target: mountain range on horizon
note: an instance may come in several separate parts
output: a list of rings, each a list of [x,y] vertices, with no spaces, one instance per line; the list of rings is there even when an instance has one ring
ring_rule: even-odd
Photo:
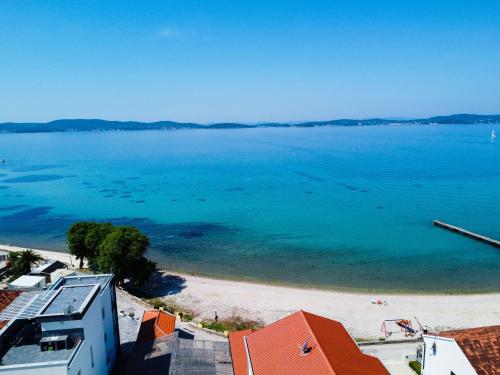
[[[167,121],[148,122],[132,121],[114,121],[98,119],[61,119],[43,123],[24,123],[10,122],[0,123],[0,133],[34,133],[57,132],[136,130],[165,130],[188,129],[234,129],[276,127],[308,127],[331,126],[362,126],[408,124],[422,125],[437,124],[477,124],[500,123],[500,114],[494,115],[462,114],[445,115],[419,119],[404,119],[400,120],[379,118],[365,119],[340,119],[324,121],[284,122],[267,122],[252,124],[248,124],[232,122],[223,122],[206,125],[198,123]]]

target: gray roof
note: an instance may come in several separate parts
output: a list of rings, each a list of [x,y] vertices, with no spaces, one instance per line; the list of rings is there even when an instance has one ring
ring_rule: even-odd
[[[139,374],[150,374],[159,373],[171,375],[233,375],[233,372],[228,342],[214,341],[202,341],[178,338],[178,332],[159,338],[149,342],[139,343],[135,346],[134,350],[128,359],[126,375]]]
[[[63,268],[67,268],[67,265],[59,261],[55,260],[48,260],[48,261],[36,267],[32,268],[31,273],[33,274],[46,273],[50,273],[58,269]]]
[[[232,375],[233,371],[229,346],[228,342],[212,341],[202,341],[186,339],[178,339],[173,351],[168,375],[190,375],[194,374],[213,375]]]
[[[53,351],[41,351],[39,344],[31,344],[29,345],[13,346],[3,357],[0,364],[4,366],[9,365],[46,362],[59,361],[67,361],[74,349],[65,349]]]
[[[38,315],[39,316],[58,314],[64,314],[82,312],[93,296],[99,289],[97,285],[78,285],[74,286],[64,286],[57,291],[55,295]]]
[[[66,349],[53,350],[42,351],[40,347],[40,341],[44,340],[41,334],[39,324],[38,326],[28,325],[24,324],[21,329],[28,330],[28,331],[16,345],[11,346],[1,359],[0,366],[4,366],[37,363],[42,363],[60,361],[68,361],[73,353],[77,348],[83,334],[81,329],[67,331],[64,336],[66,337],[71,336],[69,343],[72,348]]]
[[[60,279],[53,287],[56,288],[63,286],[88,285],[100,284],[103,289],[107,283],[112,279],[113,275],[109,274],[104,274],[102,275],[92,275],[66,276]]]

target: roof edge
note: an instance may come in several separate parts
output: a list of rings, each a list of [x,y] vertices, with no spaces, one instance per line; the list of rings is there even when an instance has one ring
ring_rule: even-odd
[[[315,341],[322,356],[325,360],[329,369],[331,370],[332,374],[336,374],[336,373],[326,355],[321,347],[321,346],[305,315],[304,310],[300,309],[299,313],[302,317],[304,320],[307,327]]]

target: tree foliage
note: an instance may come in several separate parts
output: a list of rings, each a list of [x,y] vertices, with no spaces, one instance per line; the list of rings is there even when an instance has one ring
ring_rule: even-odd
[[[89,259],[96,255],[90,252],[86,244],[86,240],[87,234],[93,223],[87,222],[78,222],[71,226],[67,233],[67,241],[69,252],[72,256],[73,255],[80,261],[79,268],[83,268],[84,263],[84,259]]]
[[[105,272],[110,272],[114,273],[118,282],[122,282],[127,278],[136,284],[140,284],[147,280],[154,269],[151,269],[150,262],[143,256],[149,246],[149,240],[147,236],[140,232],[137,228],[131,227],[119,226],[114,229],[104,240],[100,245],[99,250],[99,255],[97,262],[99,269]],[[147,271],[151,271],[147,277]]]
[[[111,223],[80,222],[72,225],[67,234],[67,240],[70,253],[80,259],[80,268],[82,268],[84,259],[88,260],[89,268],[105,272],[114,273],[117,280],[120,284],[127,278],[134,286],[141,286],[145,284],[156,269],[156,265],[144,256],[149,246],[149,238],[136,228],[123,226],[114,227]]]
[[[8,273],[10,280],[14,280],[23,275],[30,273],[32,265],[37,265],[43,261],[43,257],[31,249],[27,249],[19,252],[12,252],[9,254]]]

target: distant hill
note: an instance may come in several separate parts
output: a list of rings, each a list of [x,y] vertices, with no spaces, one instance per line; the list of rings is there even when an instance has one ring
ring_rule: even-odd
[[[9,133],[63,132],[80,131],[100,131],[123,130],[164,130],[187,129],[228,129],[274,127],[307,127],[330,126],[366,126],[394,124],[469,124],[492,123],[500,123],[500,115],[455,114],[446,116],[439,116],[422,119],[396,120],[376,118],[370,119],[341,119],[326,121],[315,121],[296,123],[262,123],[254,125],[250,125],[238,123],[220,123],[205,125],[194,123],[183,123],[170,121],[146,122],[124,121],[111,121],[96,119],[65,119],[57,120],[45,123],[0,123],[0,132]]]

